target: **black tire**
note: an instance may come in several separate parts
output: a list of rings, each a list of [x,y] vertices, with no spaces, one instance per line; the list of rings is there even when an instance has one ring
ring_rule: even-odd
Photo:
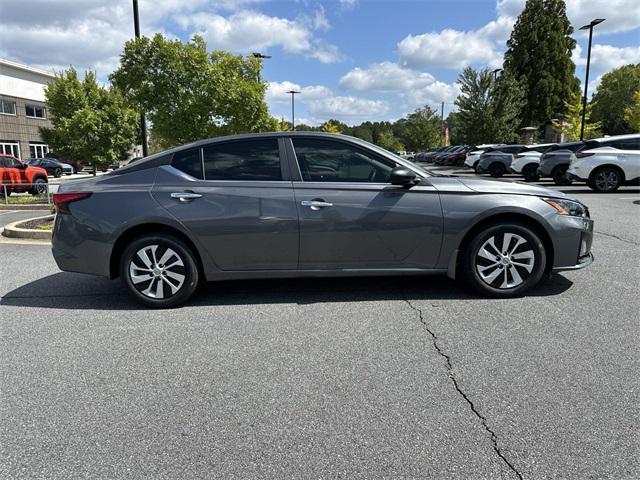
[[[551,173],[552,178],[555,184],[559,186],[565,186],[569,185],[573,182],[565,176],[566,172],[568,168],[568,165],[560,165],[555,167]]]
[[[473,288],[484,295],[496,298],[507,298],[519,296],[539,282],[544,273],[546,265],[546,254],[544,246],[539,236],[526,225],[513,222],[499,222],[477,233],[464,247],[462,257],[461,274]],[[503,261],[504,256],[502,249],[506,235],[508,235],[507,260]],[[491,248],[491,240],[495,246],[500,248],[500,252]],[[493,254],[493,258],[489,260],[482,255]],[[489,281],[494,274],[497,275]],[[522,238],[523,243],[519,243]]]
[[[594,170],[589,177],[588,186],[593,190],[600,193],[612,193],[619,189],[620,186],[624,184],[624,175],[622,171],[617,168],[605,166]]]
[[[60,178],[62,176],[63,172],[64,171],[60,168],[56,168],[53,173],[54,177],[56,178]]]
[[[473,169],[476,174],[480,173],[478,171],[479,160],[477,160],[473,165]]]
[[[47,180],[41,177],[38,177],[33,180],[33,188],[28,192],[32,195],[42,195],[47,193],[48,184]]]
[[[522,168],[522,174],[526,182],[535,182],[539,180],[541,176],[537,173],[538,165],[534,163],[533,164],[529,164]]]
[[[490,176],[494,178],[502,177],[506,172],[506,168],[502,163],[496,162],[490,165],[488,169]]]
[[[157,308],[168,308],[177,306],[186,302],[194,293],[198,287],[200,276],[196,257],[190,248],[181,240],[169,234],[156,233],[143,236],[136,239],[128,245],[121,256],[120,265],[120,275],[124,284],[135,299],[148,307]],[[167,266],[160,263],[164,257],[171,264]],[[139,254],[142,250],[146,253],[146,263]]]

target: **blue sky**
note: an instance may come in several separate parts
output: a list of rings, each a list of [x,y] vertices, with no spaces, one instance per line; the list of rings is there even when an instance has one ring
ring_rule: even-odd
[[[156,32],[186,40],[196,33],[203,35],[209,46],[244,54],[257,51],[274,56],[265,62],[264,77],[270,83],[266,99],[273,115],[290,119],[290,97],[283,92],[292,88],[303,90],[296,100],[296,118],[315,125],[332,117],[353,125],[364,120],[394,120],[425,104],[435,108],[446,101],[445,114],[451,110],[458,91],[456,79],[463,66],[500,67],[506,40],[526,0],[413,0],[298,0],[280,1],[258,0],[139,0],[143,35],[150,35]],[[0,18],[0,57],[48,69],[59,70],[72,64],[78,68],[95,70],[103,80],[117,66],[122,44],[132,35],[131,0],[3,0]],[[596,17],[607,18],[606,22],[597,27],[592,58],[591,92],[596,87],[602,74],[624,64],[640,62],[640,9],[636,0],[566,0],[569,19],[576,28]],[[574,52],[578,78],[583,79],[587,37],[581,32],[575,32],[580,47]]]

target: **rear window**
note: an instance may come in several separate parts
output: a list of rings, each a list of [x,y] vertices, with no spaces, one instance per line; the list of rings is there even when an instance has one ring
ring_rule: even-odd
[[[640,150],[640,138],[629,138],[627,139],[623,139],[607,141],[603,141],[601,146],[608,146],[613,147],[617,149],[624,150]]]
[[[267,181],[280,181],[282,178],[278,142],[276,138],[211,144],[203,148],[204,174],[205,180]]]

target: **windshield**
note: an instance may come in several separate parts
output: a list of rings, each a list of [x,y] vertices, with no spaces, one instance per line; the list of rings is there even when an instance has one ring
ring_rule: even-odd
[[[391,155],[397,159],[401,160],[401,163],[408,164],[413,168],[418,171],[427,175],[428,176],[443,176],[443,175],[433,170],[425,168],[422,166],[410,160],[403,158],[396,154],[392,152],[386,150],[373,144],[368,144],[375,149]]]

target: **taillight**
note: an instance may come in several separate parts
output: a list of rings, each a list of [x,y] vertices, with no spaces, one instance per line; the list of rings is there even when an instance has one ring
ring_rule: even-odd
[[[577,158],[582,158],[589,157],[595,155],[594,153],[580,152],[579,151],[576,155]]]
[[[68,208],[70,203],[87,198],[92,195],[90,192],[80,192],[76,193],[57,193],[53,194],[53,202],[56,208],[58,214],[65,214],[70,213]]]

